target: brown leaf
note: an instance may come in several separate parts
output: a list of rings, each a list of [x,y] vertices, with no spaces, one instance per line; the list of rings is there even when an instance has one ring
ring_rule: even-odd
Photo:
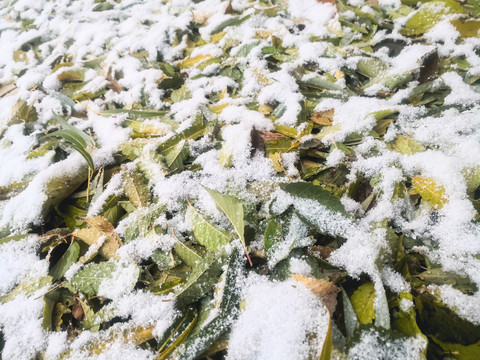
[[[292,274],[291,277],[300,282],[301,282],[316,295],[320,297],[324,305],[328,310],[330,314],[333,314],[336,308],[337,304],[337,295],[340,290],[333,282],[327,281],[325,280],[307,277],[299,274]]]
[[[276,133],[264,131],[260,131],[253,128],[251,132],[252,154],[253,155],[254,150],[258,150],[262,152],[265,152],[265,142],[272,140],[277,140],[285,138],[283,135]]]
[[[311,247],[310,247],[309,251],[311,252],[318,253],[322,259],[326,259],[325,260],[329,258],[332,252],[334,252],[336,249],[324,246],[316,245]]]
[[[438,73],[439,61],[439,57],[436,50],[429,54],[423,59],[423,63],[420,69],[419,80],[420,84],[424,83],[435,78]]]
[[[331,126],[333,123],[334,109],[323,111],[313,113],[311,117],[310,116],[310,120],[320,125],[327,126]]]
[[[119,93],[121,92],[123,88],[122,87],[112,75],[112,70],[113,69],[109,68],[107,74],[106,79],[108,82],[107,87],[117,93]]]
[[[75,294],[73,297],[73,301],[72,316],[77,320],[80,322],[83,322],[85,317],[85,315],[81,302],[78,295]]]
[[[113,225],[106,218],[99,216],[84,219],[90,226],[89,228],[79,229],[71,234],[89,245],[96,245],[100,242],[103,242],[98,252],[102,256],[107,259],[109,259],[113,257],[121,244],[121,240],[115,231]]]

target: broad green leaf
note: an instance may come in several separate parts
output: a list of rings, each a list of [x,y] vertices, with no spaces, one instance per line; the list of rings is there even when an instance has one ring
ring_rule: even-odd
[[[392,150],[393,150],[399,153],[407,155],[412,155],[416,153],[425,151],[425,148],[419,142],[412,138],[402,135],[397,135],[397,137],[395,143],[391,146]]]
[[[412,185],[415,189],[425,201],[433,207],[440,209],[447,203],[447,199],[445,196],[445,190],[443,186],[438,186],[436,182],[432,179],[420,176],[412,177]]]
[[[438,344],[446,353],[454,355],[456,359],[467,360],[478,360],[480,352],[480,341],[469,345],[465,345],[454,343],[444,342],[432,336],[434,342]]]
[[[222,268],[226,255],[224,251],[222,251],[218,254],[210,252],[200,261],[192,271],[186,283],[176,292],[177,304],[178,306],[187,305],[196,301],[203,297],[215,285],[222,270]]]
[[[191,94],[187,86],[185,85],[183,85],[183,86],[176,90],[172,91],[171,98],[172,102],[175,103],[191,98]]]
[[[244,206],[236,197],[228,195],[224,195],[216,191],[211,189],[205,188],[215,202],[218,209],[222,211],[226,215],[240,239],[245,251],[247,257],[251,266],[252,264],[246,247],[244,235]]]
[[[188,156],[188,146],[185,140],[180,140],[178,144],[175,145],[172,149],[165,153],[165,161],[168,168],[172,171],[176,170],[180,171],[184,169],[184,162]]]
[[[346,333],[348,337],[353,337],[355,331],[358,327],[359,326],[359,322],[357,316],[349,298],[344,289],[342,287],[342,297],[344,314],[345,324]]]
[[[194,267],[202,260],[202,257],[195,249],[188,245],[177,239],[176,238],[175,248],[175,252],[178,256],[187,266]]]
[[[264,246],[265,254],[269,259],[273,255],[275,248],[275,244],[279,243],[283,239],[282,224],[272,219],[268,224],[265,231],[264,236]]]
[[[193,226],[193,233],[196,239],[200,244],[204,246],[210,251],[216,252],[221,246],[229,243],[232,237],[226,232],[219,229],[213,225],[196,209],[191,205],[190,205],[187,211],[186,216],[192,220]]]
[[[72,279],[70,283],[73,288],[77,291],[80,292],[89,297],[97,295],[99,287],[104,280],[111,279],[116,268],[116,264],[111,262],[101,262],[99,263],[94,263],[87,265],[75,274]]]
[[[70,245],[67,250],[60,259],[54,266],[50,271],[50,275],[51,275],[54,281],[61,279],[66,272],[78,259],[80,251],[80,245],[74,241]]]
[[[383,61],[379,59],[375,58],[366,58],[360,60],[357,65],[357,71],[361,74],[369,78],[374,78],[387,69],[387,67]]]
[[[280,186],[282,190],[295,197],[316,201],[321,205],[325,206],[326,208],[334,213],[337,213],[347,217],[350,216],[346,211],[344,207],[339,198],[333,195],[328,191],[319,186],[314,185],[310,183],[305,183],[297,182],[299,183],[281,184]]]
[[[439,22],[449,15],[456,14],[461,14],[465,12],[462,6],[454,0],[433,0],[421,5],[417,12],[411,17],[410,17],[401,33],[405,35],[417,35],[422,34],[435,26]]]
[[[419,335],[425,338],[417,324],[415,311],[413,303],[413,296],[409,293],[404,292],[399,295],[397,307],[398,306],[399,310],[394,312],[392,318],[392,328],[399,331],[408,336],[415,336]],[[412,301],[412,306],[406,311],[400,310],[400,302],[403,301]]]
[[[26,101],[22,100],[18,100],[18,101],[13,107],[11,111],[12,116],[8,122],[8,125],[11,125],[23,122],[28,123],[37,121],[38,115],[33,103],[30,106]]]
[[[358,320],[361,324],[368,324],[372,323],[375,318],[375,311],[374,307],[375,295],[375,289],[373,283],[365,283],[358,288],[352,295],[350,299],[353,308],[357,316]]]

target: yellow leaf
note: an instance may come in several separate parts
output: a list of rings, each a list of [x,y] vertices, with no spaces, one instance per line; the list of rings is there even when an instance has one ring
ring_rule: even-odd
[[[375,294],[374,283],[367,283],[362,285],[355,291],[351,297],[351,303],[354,310],[360,323],[363,324],[368,324],[372,323],[375,318],[375,311],[374,306]]]
[[[180,62],[179,67],[180,69],[184,69],[189,68],[195,65],[196,64],[211,58],[211,56],[209,55],[199,55],[197,56],[188,58]]]
[[[471,20],[464,22],[458,19],[456,19],[451,21],[451,23],[457,30],[461,35],[463,37],[478,37],[479,35],[478,33],[480,29],[480,21],[476,20]]]
[[[224,104],[216,105],[209,107],[209,108],[213,113],[218,114],[222,113],[224,109],[230,105],[231,104],[225,103]]]
[[[100,255],[107,259],[109,259],[113,257],[121,244],[121,240],[115,231],[113,226],[106,218],[99,216],[88,218],[84,220],[91,226],[88,228],[76,230],[73,235],[89,245],[97,245],[101,244],[99,251],[98,251]]]
[[[412,184],[415,189],[426,202],[435,208],[441,209],[447,202],[445,195],[445,190],[443,186],[437,185],[435,181],[432,179],[420,176],[412,177]]]
[[[271,159],[273,167],[275,171],[280,173],[285,172],[285,168],[283,166],[281,155],[279,152],[274,152],[276,153],[272,153],[268,154],[268,157]]]
[[[217,43],[221,40],[222,40],[226,33],[227,32],[220,32],[213,35],[211,35],[210,40],[213,43]]]
[[[334,113],[334,109],[323,111],[313,113],[311,117],[310,116],[310,120],[320,125],[327,126],[331,126],[333,122]]]

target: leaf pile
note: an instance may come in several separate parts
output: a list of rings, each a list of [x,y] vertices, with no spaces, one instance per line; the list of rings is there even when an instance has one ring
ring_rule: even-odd
[[[6,277],[0,288],[0,348],[6,358],[71,358],[104,354],[115,358],[131,348],[157,359],[237,359],[228,346],[229,336],[244,308],[243,293],[257,274],[276,282],[295,281],[315,293],[329,312],[324,334],[306,334],[307,358],[342,359],[376,353],[382,358],[429,359],[477,359],[480,351],[479,249],[480,173],[480,3],[445,0],[387,2],[367,1],[361,8],[344,1],[291,0],[147,2],[97,0],[72,2],[71,8],[46,6],[25,11],[15,2],[5,2],[0,33],[7,43],[0,65],[0,102],[5,111],[0,119],[0,153],[3,171],[0,177],[0,254],[11,257],[1,269]],[[30,330],[46,337],[61,333],[65,345],[55,350],[41,342],[26,352]],[[10,305],[29,306],[32,324],[41,321],[41,327],[33,329],[18,314],[13,327]],[[322,337],[322,348],[311,348],[309,338]],[[137,314],[156,306],[147,319]],[[146,299],[144,303],[124,305],[130,299]],[[111,353],[114,343],[121,353]]]

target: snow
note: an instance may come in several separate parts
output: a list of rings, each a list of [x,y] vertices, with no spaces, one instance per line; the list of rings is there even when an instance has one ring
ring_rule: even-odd
[[[258,276],[252,276],[247,279],[248,285],[245,289],[245,308],[241,313],[239,318],[234,324],[229,343],[227,359],[231,360],[256,359],[290,359],[293,353],[298,358],[305,359],[311,357],[318,358],[325,338],[329,320],[328,312],[319,299],[302,284],[290,279],[282,283],[269,282]],[[317,350],[316,354],[310,354],[309,341],[314,342],[312,348]]]
[[[54,179],[67,178],[60,190],[86,180],[87,163],[78,153],[68,148],[65,160],[57,161],[52,150],[39,157],[28,158],[40,135],[54,127],[53,114],[64,114],[70,123],[93,136],[96,147],[90,150],[96,169],[115,165],[120,146],[131,138],[131,129],[125,126],[126,115],[103,117],[97,113],[113,107],[136,109],[139,105],[169,112],[164,118],[143,121],[161,130],[162,137],[149,139],[137,160],[116,170],[103,192],[89,207],[87,216],[97,216],[112,196],[122,197],[124,174],[140,169],[148,179],[154,200],[170,213],[159,216],[153,225],[188,233],[192,225],[184,217],[187,196],[221,228],[230,228],[229,222],[202,186],[236,196],[250,205],[263,204],[257,215],[282,212],[292,205],[321,232],[340,238],[343,245],[331,254],[329,262],[344,269],[352,279],[367,275],[380,287],[397,294],[411,291],[409,283],[389,264],[379,263],[388,256],[394,256],[388,242],[387,224],[419,242],[415,249],[443,269],[468,278],[474,285],[480,286],[480,269],[477,212],[470,198],[467,176],[480,167],[479,86],[468,82],[480,74],[479,38],[463,38],[447,18],[423,35],[429,45],[408,42],[397,57],[389,57],[386,46],[373,53],[348,43],[336,48],[328,41],[339,28],[353,41],[353,30],[339,24],[339,9],[327,1],[297,0],[278,4],[281,16],[269,17],[265,3],[237,0],[231,2],[233,9],[252,16],[241,25],[224,28],[225,36],[217,43],[191,47],[193,41],[181,33],[194,21],[205,24],[198,32],[207,42],[218,25],[238,15],[224,14],[229,2],[217,0],[185,1],[110,2],[112,10],[96,12],[90,10],[97,4],[91,0],[68,1],[4,1],[0,11],[0,82],[3,86],[13,81],[18,89],[0,100],[0,187],[19,186],[19,192],[0,201],[0,230],[7,235],[44,231],[46,212],[50,200],[47,188]],[[323,80],[343,69],[355,70],[360,59],[372,56],[385,62],[387,69],[364,94],[319,99],[314,111],[334,110],[333,125],[301,139],[302,146],[312,139],[332,147],[324,164],[334,167],[346,161],[350,170],[347,187],[362,178],[370,180],[376,200],[365,210],[360,203],[344,194],[341,201],[352,217],[339,215],[314,201],[294,198],[279,190],[277,183],[301,177],[299,152],[280,154],[286,174],[276,174],[271,161],[252,146],[252,131],[275,131],[275,124],[302,129],[299,119],[303,97],[295,73],[298,66],[310,66],[302,80],[321,76]],[[329,318],[321,302],[301,284],[292,281],[272,282],[254,274],[244,280],[242,298],[245,305],[231,332],[227,358],[232,359],[309,358],[307,336],[311,333],[317,349],[321,349]],[[151,257],[155,249],[172,250],[176,240],[169,234],[143,234],[120,247],[114,260],[118,266],[111,279],[102,282],[98,294],[111,302],[104,306],[116,316],[127,319],[126,326],[154,326],[156,339],[160,339],[179,314],[173,297],[156,296],[146,291],[131,290],[138,281],[139,266]],[[82,345],[106,337],[108,332],[84,331],[74,342],[68,344],[66,331],[48,333],[42,328],[43,290],[31,295],[20,294],[11,302],[0,305],[0,324],[6,341],[3,358],[27,359],[44,350],[46,358],[53,358],[72,347],[72,358],[89,357]],[[48,274],[49,263],[39,256],[40,237],[33,235],[17,241],[13,240],[0,245],[0,295],[5,295],[26,278],[35,281]],[[441,114],[427,116],[427,107],[405,105],[419,84],[418,76],[424,59],[436,51],[440,57],[462,58],[471,66],[463,73],[457,64],[432,83],[432,92],[448,87]],[[425,344],[422,338],[390,339],[377,330],[365,331],[347,355],[352,359],[388,358],[415,359]],[[191,126],[200,111],[208,122],[217,121],[217,126],[199,140],[185,139],[196,171],[169,172],[156,150],[161,143]],[[232,62],[184,69],[180,72],[192,97],[172,104],[163,97],[169,90],[159,89],[159,82],[167,76],[159,67],[159,62],[180,63],[183,58],[204,55],[221,58],[227,48]],[[415,211],[407,214],[408,201],[393,199],[395,186],[418,175],[432,179],[445,190],[446,205],[435,210],[423,200]],[[292,248],[310,246],[315,242],[306,225],[295,214],[266,262],[270,269],[289,256]],[[469,296],[448,285],[427,288],[463,318],[480,325],[480,290]],[[100,97],[75,104],[59,92],[64,85],[57,76],[68,70],[82,69],[89,60],[99,60],[99,68],[86,69],[82,92],[107,91]],[[122,358],[151,359],[153,352],[115,340],[97,359]],[[270,45],[274,36],[283,41],[282,46],[298,54],[271,70],[261,49]],[[20,98],[33,106],[39,115],[36,123],[13,122],[11,110]],[[370,131],[377,123],[374,112],[395,109],[398,113],[382,139]],[[400,134],[418,141],[427,151],[404,155],[390,148]],[[385,78],[410,75],[415,81],[382,99],[373,97],[386,89]],[[371,47],[385,39],[405,39],[398,31],[412,14],[394,20],[395,31],[379,30],[370,41]],[[144,207],[123,218],[115,230],[121,236],[152,208]],[[284,105],[286,110],[278,120],[251,109],[253,105]],[[302,258],[288,259],[289,272],[311,276],[313,268]],[[347,141],[352,134],[360,136],[353,155],[348,155],[333,144]],[[219,73],[224,65],[237,66],[244,75],[241,83]],[[379,0],[379,6],[388,11],[402,9],[399,0]],[[361,0],[347,1],[374,16],[376,9]],[[23,29],[16,19],[33,20],[37,29]],[[107,88],[110,73],[121,87],[119,92]],[[83,265],[73,264],[64,276],[68,281]],[[14,61],[13,53],[24,46],[26,50],[23,61]],[[228,104],[219,115],[211,113],[209,105]],[[212,134],[218,130],[225,148],[219,149]],[[410,310],[414,303],[404,298],[400,305],[402,311]],[[355,12],[345,11],[340,18],[355,22]],[[256,43],[248,55],[240,56],[243,45]],[[231,164],[221,164],[222,150],[231,155]],[[256,234],[253,244],[261,251],[263,234]],[[73,64],[51,72],[55,64],[67,60]],[[348,79],[338,77],[335,84],[346,90]],[[37,38],[42,42],[34,52],[27,44]],[[443,4],[429,4],[430,10],[443,11]],[[93,255],[100,245],[100,241],[83,256]],[[144,58],[135,56],[137,51],[145,51]],[[272,32],[260,38],[260,31]]]

